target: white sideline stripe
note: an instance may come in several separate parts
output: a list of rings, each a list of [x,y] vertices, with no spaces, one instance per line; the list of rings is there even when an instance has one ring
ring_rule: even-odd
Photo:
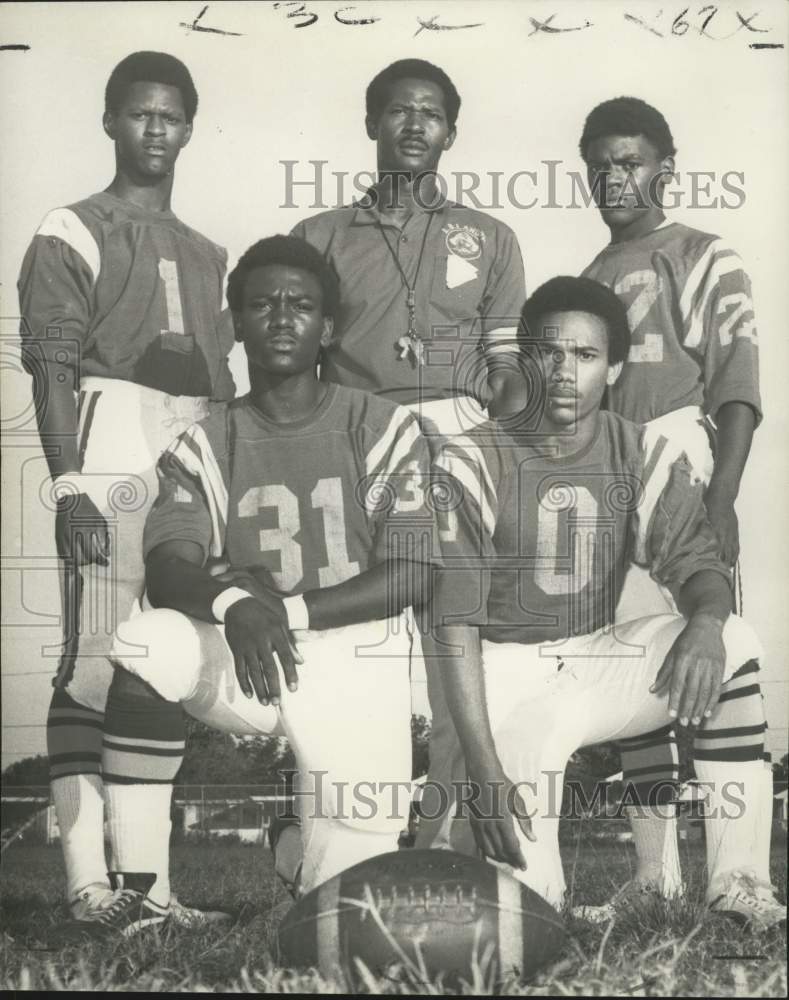
[[[185,740],[158,740],[139,737],[126,737],[113,734],[107,734],[105,738],[107,742],[121,746],[144,746],[152,749],[179,750],[185,749]]]
[[[317,911],[317,929],[318,969],[325,978],[330,978],[340,960],[339,951],[339,900],[340,878],[332,878],[322,884],[318,890]]]
[[[63,208],[58,208],[49,212],[41,224],[36,235],[55,237],[68,244],[85,262],[92,272],[92,284],[96,282],[101,266],[100,250],[93,236],[79,217],[73,211]]]
[[[497,875],[498,917],[498,930],[500,975],[506,976],[514,969],[523,971],[523,945],[521,915],[521,883],[504,871],[499,869]]]

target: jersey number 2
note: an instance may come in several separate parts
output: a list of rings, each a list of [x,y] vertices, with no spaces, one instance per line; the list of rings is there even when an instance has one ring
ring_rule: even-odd
[[[302,548],[296,537],[302,527],[298,499],[284,484],[251,487],[239,501],[238,512],[240,517],[255,517],[262,507],[276,507],[278,514],[278,527],[259,530],[259,543],[261,551],[278,551],[280,555],[280,571],[271,573],[278,587],[285,591],[293,591],[303,579]],[[323,588],[342,582],[358,574],[360,570],[358,562],[349,560],[345,532],[344,503],[340,476],[319,479],[310,496],[312,509],[322,510],[325,545],[329,565],[319,568],[319,586]]]
[[[615,284],[614,291],[620,298],[635,288],[637,293],[628,307],[627,314],[628,323],[633,341],[631,345],[627,360],[634,363],[649,362],[655,363],[663,361],[663,339],[661,333],[645,333],[641,342],[636,342],[638,329],[657,300],[660,290],[660,277],[653,271],[649,270],[633,271]]]

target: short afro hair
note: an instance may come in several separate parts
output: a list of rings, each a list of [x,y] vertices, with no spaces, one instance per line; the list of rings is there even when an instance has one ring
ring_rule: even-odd
[[[586,119],[579,145],[581,156],[586,161],[588,147],[593,141],[602,137],[615,135],[632,137],[642,135],[655,147],[660,159],[675,155],[676,151],[672,134],[664,117],[656,108],[635,97],[623,96],[606,101],[595,107]]]
[[[189,70],[182,62],[170,54],[152,51],[140,51],[131,54],[123,59],[112,71],[105,90],[105,111],[111,113],[117,113],[126,95],[128,88],[136,82],[151,82],[176,87],[180,91],[187,123],[192,123],[198,107],[198,95]]]
[[[389,99],[390,87],[401,79],[414,79],[431,81],[441,87],[444,97],[444,101],[449,127],[454,129],[460,108],[461,99],[450,77],[439,67],[427,61],[419,59],[402,59],[391,64],[377,74],[368,86],[366,93],[366,113],[368,118],[376,120]]]
[[[625,360],[629,351],[631,339],[624,305],[614,292],[605,285],[586,277],[557,276],[544,283],[527,299],[522,311],[522,321],[526,336],[532,340],[541,336],[540,322],[543,317],[549,314],[575,311],[589,313],[598,317],[604,322],[608,335],[608,364],[614,365]]]
[[[276,265],[301,269],[315,276],[321,285],[322,293],[322,312],[324,317],[334,318],[339,306],[339,284],[335,273],[319,251],[305,240],[294,236],[276,235],[260,240],[246,250],[229,276],[227,286],[227,301],[232,312],[239,312],[243,309],[244,290],[248,274],[255,269],[269,265]]]

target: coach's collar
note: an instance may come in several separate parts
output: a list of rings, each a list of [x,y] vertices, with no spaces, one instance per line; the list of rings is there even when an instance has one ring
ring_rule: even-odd
[[[371,187],[362,198],[352,203],[355,210],[351,225],[377,225],[383,220],[377,205],[378,193],[376,187]],[[434,206],[423,206],[415,205],[415,214],[426,213],[445,213],[457,205],[442,195],[441,200]]]

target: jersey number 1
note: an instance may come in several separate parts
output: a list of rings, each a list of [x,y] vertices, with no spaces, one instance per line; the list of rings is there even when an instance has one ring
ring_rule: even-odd
[[[159,275],[165,285],[165,299],[168,325],[166,329],[160,330],[161,334],[172,333],[181,335],[185,334],[180,288],[176,261],[162,258],[158,262]]]

